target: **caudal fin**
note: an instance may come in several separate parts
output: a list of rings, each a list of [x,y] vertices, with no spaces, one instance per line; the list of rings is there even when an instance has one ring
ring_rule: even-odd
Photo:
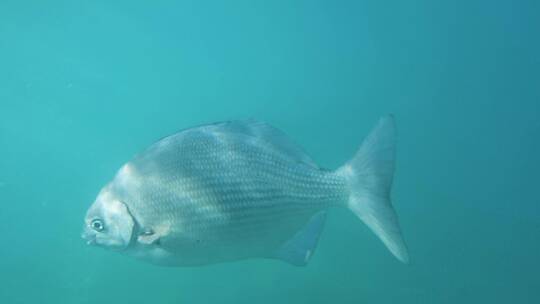
[[[349,197],[348,206],[381,240],[392,253],[402,262],[408,263],[409,259],[406,245],[402,237],[397,216],[392,206],[390,196],[395,163],[395,124],[392,115],[381,118],[375,128],[365,139],[355,156],[337,171],[346,178],[349,189]]]

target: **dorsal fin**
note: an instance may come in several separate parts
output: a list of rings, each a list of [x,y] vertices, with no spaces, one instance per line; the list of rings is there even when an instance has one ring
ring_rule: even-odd
[[[287,137],[285,133],[267,123],[252,119],[248,119],[244,120],[236,120],[217,123],[200,127],[214,131],[224,133],[233,133],[242,134],[247,136],[251,136],[263,141],[271,146],[276,150],[281,152],[295,160],[301,162],[310,166],[318,168],[314,161],[306,154],[300,146]]]

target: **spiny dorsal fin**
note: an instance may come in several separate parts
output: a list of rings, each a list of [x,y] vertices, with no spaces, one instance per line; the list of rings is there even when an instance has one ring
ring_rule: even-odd
[[[248,119],[244,120],[236,120],[207,125],[200,127],[222,133],[236,133],[257,138],[265,142],[277,150],[299,162],[301,162],[313,167],[318,167],[312,159],[305,153],[301,147],[294,142],[283,132],[267,123],[253,119]]]

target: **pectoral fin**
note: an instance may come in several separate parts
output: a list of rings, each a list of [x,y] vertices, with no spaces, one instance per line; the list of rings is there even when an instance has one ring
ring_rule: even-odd
[[[303,228],[290,239],[283,244],[276,252],[273,257],[279,259],[296,266],[305,266],[313,254],[325,222],[326,212],[322,211],[313,216]]]
[[[137,237],[137,241],[142,244],[148,245],[155,244],[159,244],[159,243],[161,236],[159,233],[157,233],[152,230],[149,229],[144,231]]]

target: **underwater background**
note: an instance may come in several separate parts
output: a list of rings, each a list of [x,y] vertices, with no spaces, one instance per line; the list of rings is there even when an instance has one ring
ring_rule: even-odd
[[[0,304],[21,303],[540,303],[540,2],[471,0],[443,1],[120,1],[0,0],[0,264]],[[296,267],[274,260],[251,260],[194,268],[166,268],[143,263],[107,250],[87,246],[80,237],[84,215],[97,194],[124,162],[159,138],[193,125],[240,118],[258,118],[282,129],[323,167],[336,168],[349,159],[381,115],[394,113],[398,128],[397,168],[392,196],[411,255],[411,265],[399,263],[373,234],[346,209],[331,211],[315,255],[306,267]]]

